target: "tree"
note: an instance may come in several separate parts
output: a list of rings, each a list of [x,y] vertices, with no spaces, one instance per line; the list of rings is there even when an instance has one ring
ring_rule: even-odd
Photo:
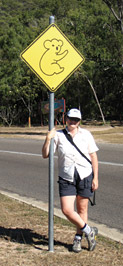
[[[119,25],[120,25],[121,31],[123,34],[123,0],[116,0],[118,1],[114,0],[110,1],[108,0],[103,0],[109,8],[114,16]]]
[[[32,123],[40,123],[41,111],[39,111],[41,102],[48,99],[48,90],[41,82],[28,68],[20,59],[20,53],[49,25],[49,17],[51,14],[55,15],[55,22],[85,58],[84,64],[80,67],[78,71],[81,75],[77,76],[77,72],[68,79],[55,94],[55,98],[61,99],[63,96],[66,100],[66,105],[67,109],[73,106],[83,109],[84,118],[100,119],[101,110],[106,119],[116,118],[122,120],[122,107],[123,101],[122,97],[123,87],[122,81],[123,69],[123,46],[122,19],[123,1],[109,0],[70,0],[27,0],[23,1],[11,0],[3,0],[0,12],[0,22],[2,26],[0,29],[0,58],[1,62],[0,75],[0,111],[6,123],[21,124],[26,124],[28,120],[28,116],[31,116]],[[99,107],[94,97],[94,90],[101,109],[99,112]],[[5,119],[6,114],[7,120]]]

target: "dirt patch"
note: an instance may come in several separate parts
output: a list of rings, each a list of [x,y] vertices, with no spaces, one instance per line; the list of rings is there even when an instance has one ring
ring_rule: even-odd
[[[77,254],[72,252],[72,245],[73,239],[75,232],[75,228],[67,221],[57,217],[54,217],[54,253],[48,251],[48,214],[41,210],[33,207],[24,203],[11,199],[6,196],[0,194],[0,262],[0,266],[14,266],[18,265],[31,266],[35,265],[40,266],[54,266],[59,265],[70,266],[68,265],[78,266],[82,265],[87,266],[114,266],[123,265],[123,245],[119,243],[103,237],[97,235],[97,244],[96,248],[93,252],[89,252],[86,239],[83,239],[82,244],[83,249],[81,253]]]

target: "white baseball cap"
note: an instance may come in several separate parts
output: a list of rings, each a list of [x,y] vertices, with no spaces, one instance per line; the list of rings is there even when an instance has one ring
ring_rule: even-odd
[[[70,109],[67,114],[68,117],[72,117],[81,119],[82,115],[81,117],[81,113],[78,109],[74,108],[72,109]]]

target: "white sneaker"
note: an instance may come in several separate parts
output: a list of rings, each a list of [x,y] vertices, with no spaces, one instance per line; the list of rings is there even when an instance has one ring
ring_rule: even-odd
[[[77,253],[82,251],[81,244],[81,239],[74,238],[72,250]]]

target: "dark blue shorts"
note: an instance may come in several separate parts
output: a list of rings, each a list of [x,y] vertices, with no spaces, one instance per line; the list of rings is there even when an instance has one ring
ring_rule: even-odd
[[[58,180],[59,186],[59,193],[60,197],[67,196],[71,196],[76,195],[76,196],[78,195],[82,197],[89,198],[93,196],[92,186],[93,174],[92,172],[88,177],[87,177],[82,180],[81,180],[79,175],[76,169],[75,168],[74,177],[74,182],[70,182],[60,177],[59,178],[59,182]]]

